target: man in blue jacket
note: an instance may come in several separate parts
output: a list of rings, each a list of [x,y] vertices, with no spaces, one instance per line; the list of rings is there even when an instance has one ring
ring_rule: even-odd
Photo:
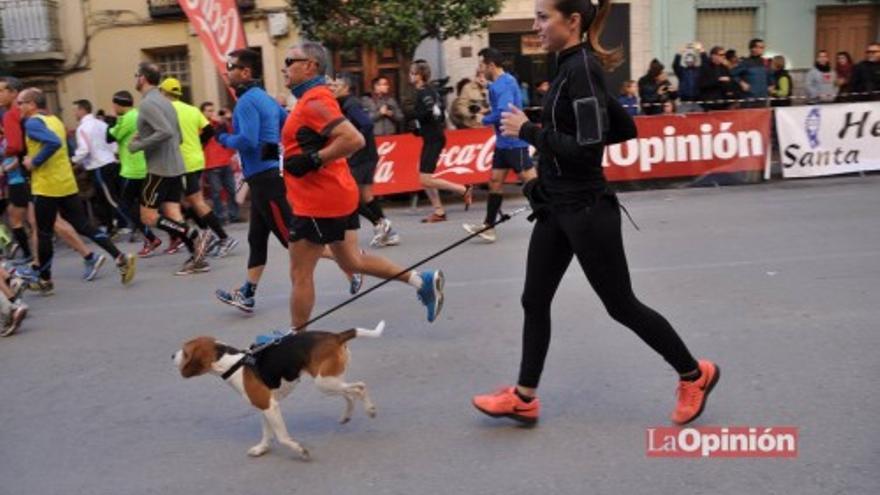
[[[503,199],[502,188],[505,179],[511,169],[516,172],[524,183],[537,177],[529,152],[529,145],[524,141],[517,138],[503,136],[501,132],[501,115],[512,105],[519,109],[523,107],[522,95],[517,79],[503,69],[503,56],[500,51],[494,48],[485,48],[479,52],[479,69],[490,82],[489,89],[489,100],[491,111],[482,120],[483,124],[494,126],[496,139],[486,216],[483,224],[464,224],[463,228],[470,233],[476,233],[486,226],[494,224],[501,207]],[[494,229],[488,229],[481,233],[479,237],[488,242],[493,242],[498,238]]]
[[[280,130],[288,114],[263,88],[257,76],[261,70],[261,59],[259,53],[251,50],[243,49],[230,53],[227,67],[229,82],[234,89],[238,98],[233,114],[233,133],[219,133],[216,137],[218,143],[239,153],[243,174],[251,192],[251,210],[248,236],[249,254],[246,282],[239,288],[231,290],[218,289],[215,294],[219,300],[248,313],[253,312],[255,291],[266,264],[270,232],[275,235],[283,245],[287,244],[292,213],[286,198],[286,189],[280,171]]]
[[[701,111],[699,105],[693,102],[700,100],[700,86],[699,82],[701,67],[710,63],[701,42],[687,43],[682,52],[676,54],[673,63],[673,69],[678,79],[678,93],[681,103],[679,107],[679,113],[688,113]]]
[[[731,71],[731,75],[741,88],[746,101],[741,104],[741,108],[756,108],[768,106],[769,93],[774,83],[772,72],[763,56],[765,48],[765,42],[760,39],[752,39],[749,43],[750,57],[742,59],[740,63]]]
[[[244,178],[250,188],[251,208],[248,236],[249,254],[246,282],[239,288],[230,290],[217,289],[215,294],[218,299],[247,313],[253,312],[255,304],[255,292],[264,270],[267,258],[269,237],[272,233],[286,249],[288,245],[292,215],[292,210],[286,196],[286,187],[281,173],[280,156],[281,130],[288,114],[263,88],[257,76],[261,71],[261,55],[253,50],[243,49],[230,53],[227,65],[228,79],[238,98],[233,114],[233,133],[219,133],[216,137],[218,143],[239,153]],[[360,275],[347,274],[349,279],[353,279],[352,288],[361,286]]]

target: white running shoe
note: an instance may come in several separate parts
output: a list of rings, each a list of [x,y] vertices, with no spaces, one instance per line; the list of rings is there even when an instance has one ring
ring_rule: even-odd
[[[494,228],[490,228],[486,229],[486,224],[474,224],[466,223],[461,226],[469,233],[472,234],[478,234],[479,237],[488,243],[494,243],[497,239],[497,235]]]

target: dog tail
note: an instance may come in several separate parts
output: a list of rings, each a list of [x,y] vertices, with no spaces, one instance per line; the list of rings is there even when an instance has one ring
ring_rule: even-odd
[[[384,330],[385,325],[385,321],[381,320],[376,327],[372,329],[358,328],[347,330],[339,334],[342,342],[345,342],[356,337],[360,337],[377,338],[381,336]]]

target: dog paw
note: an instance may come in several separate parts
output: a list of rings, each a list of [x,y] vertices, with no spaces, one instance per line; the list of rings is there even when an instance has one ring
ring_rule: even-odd
[[[377,409],[374,407],[370,408],[369,407],[366,411],[367,415],[371,418],[375,418],[377,415]]]
[[[303,447],[300,450],[300,455],[303,461],[310,461],[312,460],[311,455],[308,449],[307,449]]]
[[[339,424],[345,424],[349,422],[351,418],[351,417],[347,415],[342,417],[341,417],[339,421]]]
[[[263,455],[269,451],[270,449],[269,445],[259,444],[248,450],[248,455],[252,457],[258,457]]]

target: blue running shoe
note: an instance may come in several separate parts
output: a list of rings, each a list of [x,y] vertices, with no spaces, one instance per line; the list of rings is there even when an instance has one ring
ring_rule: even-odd
[[[97,276],[101,268],[106,261],[106,257],[102,254],[94,255],[93,253],[91,260],[84,260],[84,268],[83,279],[86,281],[93,281]]]
[[[253,313],[255,304],[255,300],[254,297],[246,297],[240,289],[236,289],[230,292],[222,289],[218,289],[214,292],[217,299],[224,303],[237,308],[246,313]]]
[[[363,285],[363,275],[359,273],[352,274],[352,277],[350,283],[349,291],[351,295],[355,295],[359,292]]]
[[[423,283],[422,288],[417,291],[418,298],[427,309],[427,318],[428,322],[434,322],[439,315],[442,309],[444,297],[443,291],[444,281],[444,276],[441,270],[420,273]]]
[[[24,266],[15,267],[12,272],[13,276],[18,277],[29,284],[36,283],[39,279],[39,272],[30,265],[22,265]]]

